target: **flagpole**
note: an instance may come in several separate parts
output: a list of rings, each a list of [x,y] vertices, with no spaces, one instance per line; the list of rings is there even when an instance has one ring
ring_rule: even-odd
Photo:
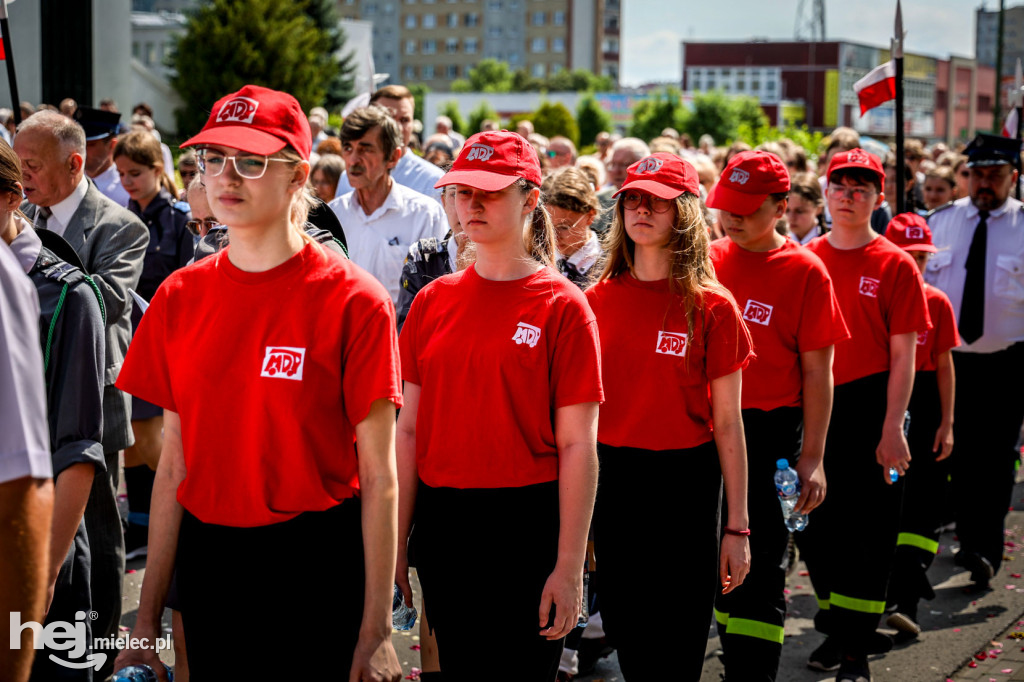
[[[1022,134],[1022,107],[1024,105],[1024,71],[1020,57],[1016,61],[1014,99],[1013,105],[1016,109],[1017,116],[1015,136],[1018,142],[1018,151],[1019,153]],[[1018,180],[1015,184],[1015,198],[1021,200],[1021,184],[1019,177],[1022,168],[1020,156],[1018,152],[1016,167],[1018,172]]]
[[[895,111],[896,181],[894,185],[896,189],[896,215],[901,214],[907,210],[904,171],[905,166],[904,149],[904,127],[903,84],[904,63],[903,56],[903,28],[900,2],[897,0],[895,23],[895,36],[892,41],[892,55],[895,66]]]
[[[2,37],[5,54],[5,60],[12,101],[12,109],[14,120],[16,125],[20,124],[22,119],[21,114],[20,99],[18,93],[14,62],[14,55],[11,42],[11,33],[8,20],[7,0],[0,0],[0,31],[2,31]]]

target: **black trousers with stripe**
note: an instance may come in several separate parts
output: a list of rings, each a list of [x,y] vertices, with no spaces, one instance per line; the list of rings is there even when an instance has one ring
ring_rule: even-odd
[[[957,532],[962,551],[975,552],[987,558],[997,570],[1003,557],[1004,522],[1011,500],[1016,464],[1020,456],[1016,448],[1024,415],[1024,393],[1020,386],[1020,379],[1024,374],[1024,342],[1019,342],[1004,351],[986,354],[952,351],[957,382],[954,425],[955,447],[951,459],[953,492],[956,503]]]
[[[855,656],[866,653],[869,640],[885,607],[886,591],[896,543],[903,483],[886,484],[887,472],[876,462],[875,451],[880,440],[885,413],[888,372],[868,376],[836,387],[824,461],[828,488],[825,502],[812,513],[807,528],[796,537],[821,607],[827,611],[815,619],[817,628],[836,638],[843,653]]]
[[[889,587],[888,603],[905,612],[923,598],[930,598],[932,594],[926,573],[937,552],[945,489],[949,470],[948,461],[936,462],[939,453],[932,452],[936,432],[941,422],[941,410],[936,371],[921,371],[916,373],[914,388],[908,410],[911,416],[908,438],[912,461],[903,479],[904,493],[895,560]]]
[[[715,591],[718,586],[718,528],[721,475],[716,445],[711,441],[691,449],[659,451],[598,445],[601,469],[593,523],[596,562],[601,576],[601,612],[608,643],[616,648],[623,677],[630,681],[663,680],[668,674],[674,680],[697,682],[700,678],[711,620]],[[669,659],[652,649],[652,636],[670,626],[678,646]],[[681,564],[671,562],[671,556],[682,556]]]
[[[747,450],[749,524],[750,528],[751,571],[742,585],[728,594],[717,593],[715,613],[722,645],[727,678],[754,682],[775,681],[781,656],[786,608],[784,593],[786,560],[789,532],[785,525],[773,478],[777,459],[785,458],[794,467],[801,447],[803,413],[800,407],[788,407],[767,411],[751,409],[742,410]],[[722,520],[727,519],[727,506],[723,500]]]

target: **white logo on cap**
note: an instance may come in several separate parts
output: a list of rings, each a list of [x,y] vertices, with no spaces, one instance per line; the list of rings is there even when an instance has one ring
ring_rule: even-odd
[[[848,162],[866,165],[870,165],[869,158],[867,154],[859,150],[854,150],[849,152],[847,158]]]
[[[641,161],[636,170],[636,173],[654,173],[659,171],[663,164],[663,160],[653,157],[648,157]]]
[[[217,123],[232,122],[251,124],[254,118],[255,113],[260,103],[253,99],[245,97],[236,97],[225,103],[221,108],[216,119]]]
[[[495,150],[491,146],[480,144],[472,144],[466,158],[467,161],[479,160],[483,162],[489,161]]]
[[[920,227],[906,227],[906,238],[911,239],[924,239],[923,229]]]
[[[743,185],[749,180],[750,175],[748,171],[734,167],[728,181]]]

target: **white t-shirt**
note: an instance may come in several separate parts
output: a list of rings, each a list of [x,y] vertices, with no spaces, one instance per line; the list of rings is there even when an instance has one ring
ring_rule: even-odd
[[[116,165],[112,164],[98,176],[91,178],[99,191],[122,207],[126,207],[130,198],[127,192],[122,185]]]

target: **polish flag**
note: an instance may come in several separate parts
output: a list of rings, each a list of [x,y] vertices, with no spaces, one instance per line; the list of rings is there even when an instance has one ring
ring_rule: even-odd
[[[1015,108],[1011,108],[1005,119],[1002,132],[1002,136],[1008,138],[1017,138],[1017,117],[1018,119],[1017,109]]]
[[[853,87],[858,96],[862,116],[869,110],[878,106],[887,101],[895,99],[896,94],[895,79],[895,70],[893,62],[889,61],[876,67],[861,79],[854,83]]]

